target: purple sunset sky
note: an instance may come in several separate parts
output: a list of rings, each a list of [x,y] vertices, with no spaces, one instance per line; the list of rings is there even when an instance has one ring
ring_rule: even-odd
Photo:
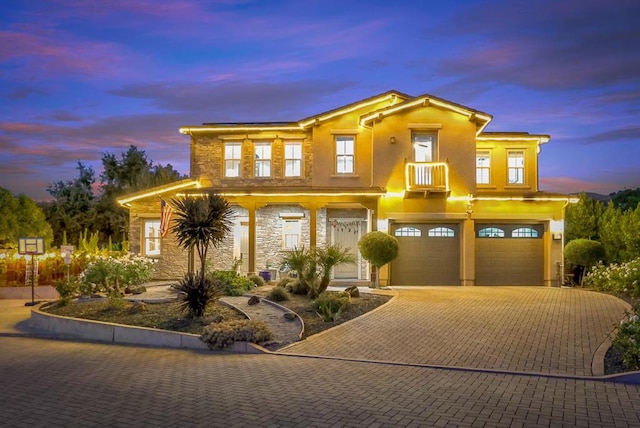
[[[636,0],[472,0],[444,1],[384,0],[331,2],[324,0],[183,0],[4,0],[0,8],[0,186],[39,199],[47,198],[46,186],[55,181],[74,179],[78,160],[94,167],[98,176],[102,152],[121,153],[134,143],[156,163],[169,164],[188,174],[189,140],[178,133],[179,126],[215,122],[256,121],[293,121],[392,89],[413,95],[430,94],[494,115],[487,131],[524,131],[552,135],[540,154],[540,188],[545,191],[606,193],[640,186],[640,2]]]

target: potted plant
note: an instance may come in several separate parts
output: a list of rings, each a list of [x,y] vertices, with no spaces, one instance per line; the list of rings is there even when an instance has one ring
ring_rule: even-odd
[[[265,269],[260,271],[259,274],[259,276],[263,278],[267,283],[271,281],[272,277],[272,275],[270,267],[270,263],[267,261]]]

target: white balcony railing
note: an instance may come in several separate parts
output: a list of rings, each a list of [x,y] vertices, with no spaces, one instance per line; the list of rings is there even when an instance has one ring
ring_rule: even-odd
[[[406,164],[405,171],[405,186],[407,191],[424,190],[449,191],[449,180],[448,167],[447,163],[441,162],[414,162]]]

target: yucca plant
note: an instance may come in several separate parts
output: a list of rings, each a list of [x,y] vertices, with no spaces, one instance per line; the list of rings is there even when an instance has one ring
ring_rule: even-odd
[[[288,251],[282,262],[282,266],[295,272],[297,279],[296,294],[308,294],[317,278],[317,274],[316,272],[317,266],[314,253],[303,247],[299,249],[295,248],[292,250]]]
[[[207,254],[211,246],[217,248],[231,230],[232,224],[233,212],[227,200],[215,193],[209,193],[204,196],[193,197],[189,196],[182,199],[172,199],[175,215],[175,219],[171,229],[178,244],[185,249],[195,248],[200,260],[199,276],[204,280]]]
[[[184,311],[188,312],[190,316],[195,318],[202,317],[208,305],[213,302],[222,295],[222,287],[218,280],[207,277],[203,278],[192,273],[187,273],[179,282],[176,289],[183,293],[183,301],[181,306]]]
[[[331,280],[331,272],[334,267],[341,264],[356,264],[356,257],[348,248],[344,248],[339,245],[331,245],[324,248],[317,248],[314,253],[316,262],[319,267],[321,272],[320,277],[320,281],[310,290],[309,297],[313,299],[326,290]]]

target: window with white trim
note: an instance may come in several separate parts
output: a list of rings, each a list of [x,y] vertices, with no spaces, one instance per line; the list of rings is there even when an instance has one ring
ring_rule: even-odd
[[[225,177],[240,177],[241,157],[241,150],[242,144],[239,142],[232,142],[228,143],[225,143],[224,148],[225,170]]]
[[[145,256],[159,256],[161,253],[161,238],[160,227],[161,223],[160,219],[148,219],[143,221],[143,228],[142,226],[143,234],[143,251]]]
[[[354,167],[355,163],[355,136],[335,136],[336,146],[336,174],[353,174],[355,171]]]
[[[511,236],[515,238],[538,238],[538,232],[536,229],[529,227],[519,227],[521,228],[517,228],[512,231]]]
[[[524,151],[519,150],[517,151],[508,151],[507,155],[508,159],[508,184],[524,184],[524,172],[525,158]]]
[[[478,237],[487,238],[501,238],[505,237],[505,233],[503,229],[498,228],[494,227],[485,227],[487,228],[483,228],[478,231]]]
[[[300,246],[301,222],[297,219],[283,219],[283,248],[288,250],[292,250]]]
[[[271,177],[271,143],[265,142],[259,143],[254,143],[254,177]]]
[[[284,146],[284,161],[285,177],[301,177],[302,153],[302,144],[299,142],[286,142]]]
[[[491,164],[490,156],[491,152],[487,150],[476,151],[476,184],[490,184],[490,162]]]
[[[422,233],[421,230],[413,227],[403,227],[395,230],[394,235],[397,237],[420,237]]]
[[[437,228],[433,228],[428,231],[428,236],[431,237],[455,237],[455,232],[453,229],[446,227],[435,227]]]

